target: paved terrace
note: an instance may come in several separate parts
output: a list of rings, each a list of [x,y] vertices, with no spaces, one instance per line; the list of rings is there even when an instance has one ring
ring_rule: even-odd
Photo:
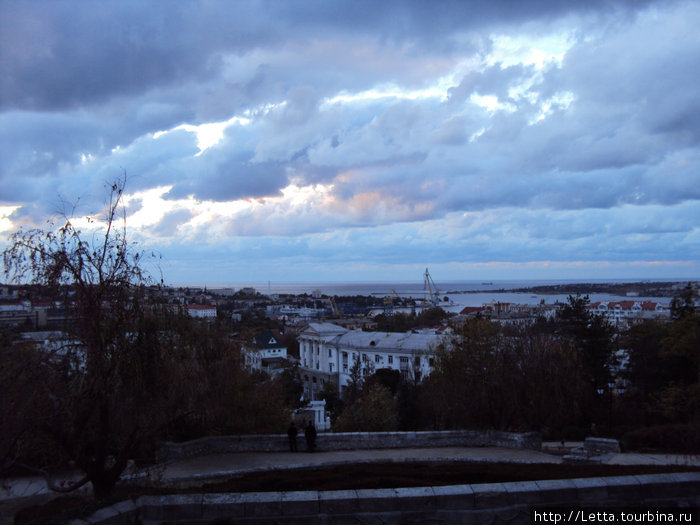
[[[456,447],[354,450],[341,451],[292,452],[272,452],[225,454],[217,454],[184,459],[171,462],[163,466],[158,474],[164,483],[185,486],[226,477],[236,473],[283,469],[388,461],[402,462],[423,461],[467,461],[490,462],[543,463],[563,463],[561,455],[549,454],[546,450],[559,451],[560,443],[544,443],[542,451],[493,447]],[[608,455],[603,463],[622,465],[689,465],[700,466],[700,456],[691,456],[668,454],[617,453]],[[566,442],[565,449],[573,448],[583,444]]]
[[[416,461],[466,461],[489,462],[548,463],[563,463],[559,454],[563,451],[583,444],[568,441],[562,449],[560,443],[543,443],[542,451],[496,447],[451,447],[429,448],[374,449],[304,452],[248,452],[207,455],[170,461],[164,464],[135,473],[134,478],[143,479],[151,478],[166,486],[188,487],[222,479],[234,474],[259,471],[348,464],[356,464],[383,461],[407,462]],[[47,488],[43,478],[35,477],[0,479],[0,524],[13,523],[12,517],[17,510],[25,506],[37,504],[57,496]],[[604,462],[610,464],[633,465],[691,465],[700,466],[700,456],[689,456],[669,454],[618,453],[608,455]]]

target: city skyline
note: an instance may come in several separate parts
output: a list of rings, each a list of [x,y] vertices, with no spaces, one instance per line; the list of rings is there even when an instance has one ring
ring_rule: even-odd
[[[52,216],[71,215],[86,234],[96,225],[79,217],[99,214],[112,181],[126,175],[125,202],[130,240],[163,257],[159,262],[167,284],[217,285],[276,282],[420,282],[426,266],[437,281],[503,280],[696,279],[700,276],[700,105],[698,85],[700,3],[688,1],[551,2],[536,2],[151,2],[0,2],[0,250],[17,228],[45,227]]]

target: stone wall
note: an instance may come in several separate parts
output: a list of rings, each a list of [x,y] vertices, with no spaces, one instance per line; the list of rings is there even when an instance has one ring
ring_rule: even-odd
[[[162,496],[144,496],[102,509],[87,519],[73,522],[77,525],[93,524],[172,523],[299,523],[315,524],[363,522],[394,524],[410,522],[479,523],[511,522],[515,524],[530,524],[530,511],[535,508],[562,506],[616,510],[644,507],[648,509],[677,507],[679,511],[692,512],[700,506],[700,472],[650,475],[447,486],[365,490],[202,494]]]
[[[536,450],[541,449],[541,437],[539,433],[514,433],[494,431],[462,431],[390,432],[358,433],[319,433],[317,439],[317,450],[342,450],[396,448],[472,447],[495,446],[509,448],[520,448]],[[249,435],[208,437],[181,443],[165,442],[159,444],[157,458],[159,462],[201,455],[238,452],[272,452],[287,451],[289,448],[287,434],[272,434],[268,435]],[[297,439],[300,451],[304,449],[305,444],[302,430]]]

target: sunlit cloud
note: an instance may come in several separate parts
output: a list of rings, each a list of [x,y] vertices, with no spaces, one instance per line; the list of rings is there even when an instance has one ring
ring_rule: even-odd
[[[272,111],[283,108],[286,104],[286,101],[279,103],[263,105],[254,109],[245,111],[242,116],[234,116],[224,121],[204,123],[199,125],[187,124],[182,124],[166,131],[159,131],[152,134],[153,139],[157,139],[162,136],[173,131],[184,130],[195,134],[197,138],[197,145],[199,149],[198,156],[208,149],[217,144],[223,139],[226,129],[234,125],[247,126],[251,124],[254,119],[265,115]]]
[[[11,215],[21,207],[19,206],[0,206],[0,232],[11,231],[17,228],[14,223],[11,219]]]
[[[498,65],[502,68],[518,65],[533,66],[539,71],[551,65],[560,67],[566,54],[575,44],[575,40],[572,35],[567,32],[562,32],[543,36],[519,35],[511,35],[495,34],[490,36],[492,48],[484,61],[489,66]]]
[[[531,125],[543,120],[556,109],[565,110],[574,102],[575,98],[574,94],[569,91],[565,92],[557,93],[554,96],[547,100],[540,103],[540,111],[534,118],[529,121]]]
[[[470,98],[470,101],[474,104],[485,109],[490,112],[502,111],[511,112],[515,112],[517,108],[512,104],[508,102],[501,102],[497,96],[493,95],[481,95],[477,93],[473,93]]]

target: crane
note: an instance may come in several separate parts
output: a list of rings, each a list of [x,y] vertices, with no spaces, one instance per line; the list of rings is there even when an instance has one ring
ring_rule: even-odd
[[[342,318],[343,316],[338,307],[333,296],[329,297],[333,313],[337,318]]]
[[[432,278],[429,273],[428,267],[426,268],[424,276],[424,292],[425,296],[423,302],[423,308],[425,309],[426,302],[431,306],[437,306],[439,303],[439,291]]]
[[[393,315],[394,311],[394,304],[395,300],[400,300],[398,293],[395,289],[391,289],[391,294],[386,295],[383,300],[384,304],[384,314],[388,316]]]

